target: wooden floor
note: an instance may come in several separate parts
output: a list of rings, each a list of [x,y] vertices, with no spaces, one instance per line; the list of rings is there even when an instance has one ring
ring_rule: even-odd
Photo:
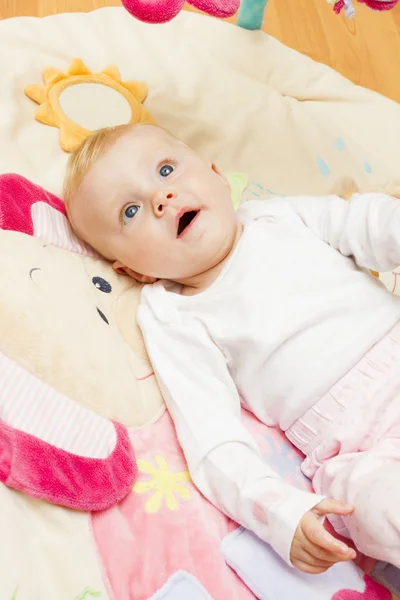
[[[318,61],[326,63],[356,83],[380,92],[400,102],[400,6],[388,13],[375,13],[357,4],[357,18],[350,22],[342,16],[336,16],[325,0],[270,0],[266,12],[264,30],[273,35],[286,44],[308,55]],[[119,0],[0,0],[0,19],[24,15],[41,16],[68,11],[89,11],[102,6],[119,6]]]

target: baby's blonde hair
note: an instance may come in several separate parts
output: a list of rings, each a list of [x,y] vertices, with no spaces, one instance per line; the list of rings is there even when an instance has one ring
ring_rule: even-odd
[[[85,176],[90,170],[97,160],[103,155],[106,150],[110,148],[115,141],[133,125],[129,124],[119,125],[119,126],[104,128],[95,131],[88,136],[70,156],[67,165],[63,188],[63,196],[66,209],[68,214],[71,199],[76,193]]]

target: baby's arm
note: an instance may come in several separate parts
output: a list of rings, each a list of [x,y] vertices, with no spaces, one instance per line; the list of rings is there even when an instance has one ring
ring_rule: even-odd
[[[265,540],[290,564],[297,564],[291,562],[291,549],[294,536],[302,517],[322,501],[323,497],[299,490],[285,483],[262,459],[255,442],[242,423],[239,396],[228,370],[225,358],[209,337],[203,326],[197,322],[180,320],[179,314],[173,323],[160,323],[148,306],[142,304],[139,310],[138,319],[155,372],[187,460],[192,479],[205,497],[231,518],[252,531]],[[317,520],[311,526],[318,529],[330,546],[334,546],[339,554],[338,544],[323,528]],[[337,560],[350,558],[341,554]],[[301,527],[296,534],[301,537]]]
[[[336,196],[288,198],[284,200],[309,228],[319,237],[334,248],[346,256],[352,256],[357,264],[361,267],[378,271],[388,271],[400,266],[400,200],[380,193],[354,194],[348,201]]]

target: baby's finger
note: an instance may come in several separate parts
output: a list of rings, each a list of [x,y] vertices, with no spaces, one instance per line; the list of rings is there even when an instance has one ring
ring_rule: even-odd
[[[343,503],[343,502],[336,500],[327,498],[322,501],[315,507],[311,511],[318,516],[333,514],[344,516],[346,516],[350,514],[354,511],[354,507],[352,505]]]
[[[301,561],[294,560],[292,563],[294,567],[295,567],[301,571],[308,574],[320,574],[326,572],[328,568],[320,567],[315,566],[304,563]]]
[[[315,517],[315,519],[306,519],[302,524],[302,531],[307,540],[312,544],[321,548],[337,556],[342,556],[346,560],[355,558],[355,551],[351,549],[345,544],[339,541],[332,536]]]
[[[353,550],[349,548],[349,553],[345,554],[340,554],[336,552],[332,552],[318,546],[311,542],[306,538],[303,546],[306,551],[317,560],[328,562],[332,564],[339,562],[344,562],[355,558],[356,554]]]
[[[337,562],[337,558],[333,558],[332,560],[324,560],[319,558],[312,554],[302,546],[297,548],[293,549],[292,556],[292,563],[295,561],[299,561],[305,564],[316,567],[327,569]]]

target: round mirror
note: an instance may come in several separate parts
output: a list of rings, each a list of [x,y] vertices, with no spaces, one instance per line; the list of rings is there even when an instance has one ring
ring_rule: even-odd
[[[95,83],[79,83],[65,88],[61,93],[59,97],[59,104],[63,112],[70,120],[86,130],[93,131],[101,128],[125,124],[131,121],[132,114],[131,107],[123,95],[106,85]]]

